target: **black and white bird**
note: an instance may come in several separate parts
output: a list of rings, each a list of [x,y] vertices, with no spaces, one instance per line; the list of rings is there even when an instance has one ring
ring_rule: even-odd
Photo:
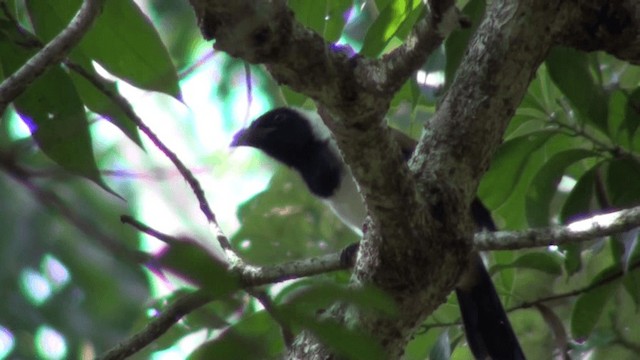
[[[231,146],[249,146],[260,150],[276,160],[296,170],[305,182],[310,192],[328,204],[344,223],[359,232],[366,217],[366,209],[350,170],[343,160],[331,134],[317,114],[290,108],[283,107],[269,111],[252,122],[250,126],[239,131],[234,137]],[[511,360],[520,360],[525,358],[489,275],[479,255],[476,255],[473,262],[456,288],[456,292],[462,315],[467,341],[476,359]],[[484,228],[491,231],[495,229],[490,212],[476,199],[471,206],[472,215],[479,228]],[[414,142],[410,148],[403,149],[408,158],[415,146]],[[401,146],[407,147],[406,140]]]

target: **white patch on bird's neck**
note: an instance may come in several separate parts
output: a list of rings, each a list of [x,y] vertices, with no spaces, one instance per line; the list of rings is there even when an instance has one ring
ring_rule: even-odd
[[[366,209],[357,185],[348,166],[345,164],[331,132],[323,122],[319,115],[314,111],[309,111],[301,109],[293,109],[303,115],[304,118],[308,119],[313,132],[316,138],[327,142],[332,151],[343,161],[344,166],[344,170],[340,184],[336,191],[329,197],[323,200],[343,222],[358,234],[362,235],[362,227],[366,214]]]
[[[358,234],[362,236],[362,228],[366,215],[366,208],[363,200],[361,196],[357,185],[349,169],[345,166],[346,171],[344,173],[338,189],[328,198],[324,200],[342,221],[342,222],[348,226]]]

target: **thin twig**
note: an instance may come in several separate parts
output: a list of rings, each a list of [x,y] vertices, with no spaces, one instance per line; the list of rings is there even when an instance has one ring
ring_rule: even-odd
[[[250,290],[255,286],[324,273],[331,271],[343,269],[345,266],[340,263],[340,254],[336,253],[315,258],[301,260],[265,268],[253,267],[248,268],[244,274],[243,285],[247,292],[261,302],[265,309],[281,326],[285,343],[291,344],[293,336],[288,326],[281,320],[267,295],[261,295],[260,292]],[[98,358],[98,360],[108,360],[123,359],[137,352],[160,337],[184,316],[214,299],[203,292],[198,291],[184,296],[168,307],[157,317],[149,322],[145,328],[126,340],[122,342]]]
[[[274,305],[271,299],[265,291],[261,290],[254,290],[250,288],[247,288],[246,291],[257,300],[261,303],[265,310],[274,320],[280,327],[284,343],[287,349],[289,348],[293,342],[294,338],[293,332],[287,322],[282,319]]]
[[[181,80],[186,78],[189,76],[204,64],[209,61],[214,57],[216,53],[212,51],[208,51],[206,54],[201,57],[194,63],[185,69],[179,72],[178,77]]]
[[[518,310],[534,307],[540,304],[547,302],[554,301],[577,296],[583,294],[600,287],[611,283],[623,277],[627,273],[640,267],[640,261],[638,261],[625,270],[620,270],[607,276],[596,282],[574,290],[552,295],[527,302],[523,302],[518,305],[509,308],[505,310],[508,313]],[[458,320],[453,322],[428,324],[423,326],[422,332],[426,331],[431,328],[437,328],[460,325],[462,323]]]
[[[640,164],[640,155],[637,154],[620,146],[608,143],[587,132],[584,128],[562,122],[553,116],[549,116],[548,122],[565,131],[567,135],[581,137],[587,140],[593,144],[595,148],[604,150],[616,157],[622,157],[630,159]]]
[[[97,358],[99,360],[115,360],[124,359],[141,350],[164,334],[184,316],[213,300],[211,296],[199,291],[182,296],[174,303],[166,308],[161,314],[151,321],[140,331]]]
[[[30,59],[18,70],[3,81],[0,85],[0,114],[2,114],[10,102],[20,95],[34,80],[44,73],[47,68],[61,61],[71,49],[77,45],[100,13],[102,6],[104,0],[85,0],[77,13],[65,29],[47,44]]]
[[[108,97],[121,108],[121,109],[152,142],[173,164],[191,188],[198,201],[201,210],[204,215],[213,228],[213,232],[221,246],[227,255],[232,260],[238,260],[228,239],[221,230],[214,214],[210,207],[200,184],[193,174],[178,157],[175,153],[170,150],[146,124],[142,120],[135,112],[129,102],[120,94],[112,91],[107,87],[104,80],[95,76],[76,64],[64,62],[65,64],[89,81],[100,91]]]
[[[126,215],[121,215],[120,219],[122,223],[130,225],[142,232],[168,244],[172,244],[180,241],[176,237],[166,234],[154,229],[130,216]]]

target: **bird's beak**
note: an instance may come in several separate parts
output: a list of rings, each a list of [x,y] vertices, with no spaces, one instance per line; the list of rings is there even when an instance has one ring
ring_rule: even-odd
[[[235,134],[232,141],[230,145],[232,147],[244,146],[248,145],[249,135],[247,129],[242,129]]]

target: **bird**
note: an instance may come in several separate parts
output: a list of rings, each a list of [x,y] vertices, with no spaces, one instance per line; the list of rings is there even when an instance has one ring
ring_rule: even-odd
[[[328,205],[343,222],[359,234],[367,214],[365,205],[352,174],[344,160],[330,131],[317,113],[290,107],[278,107],[267,112],[257,118],[247,127],[242,129],[235,134],[231,143],[232,147],[246,146],[257,149],[279,162],[293,169],[301,176],[309,191]],[[455,290],[461,312],[467,342],[475,358],[479,360],[491,359],[496,360],[517,360],[526,359],[499,298],[490,276],[479,254],[475,253],[468,268],[457,285]],[[488,209],[477,198],[471,203],[470,211],[478,229],[495,231],[496,227]],[[408,160],[415,146],[416,141],[403,134],[394,136],[398,141],[405,158]]]

